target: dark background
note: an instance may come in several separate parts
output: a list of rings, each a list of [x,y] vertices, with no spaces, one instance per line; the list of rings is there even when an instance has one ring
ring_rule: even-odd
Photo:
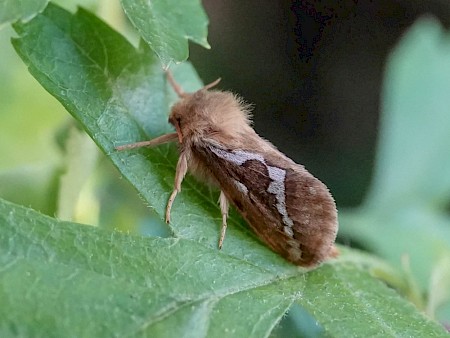
[[[206,50],[195,45],[191,45],[191,59],[203,80],[209,82],[222,76],[219,88],[236,92],[255,105],[254,114],[254,127],[259,134],[272,142],[282,151],[297,162],[305,165],[307,169],[329,186],[339,206],[353,206],[361,202],[369,186],[375,154],[384,68],[390,53],[405,31],[422,15],[434,15],[448,28],[450,17],[450,1],[337,1],[209,0],[202,2],[210,19],[209,40],[212,50]]]

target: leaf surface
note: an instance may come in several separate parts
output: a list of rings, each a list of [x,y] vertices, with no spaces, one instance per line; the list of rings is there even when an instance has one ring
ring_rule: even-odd
[[[189,53],[188,39],[206,48],[210,48],[207,39],[207,31],[208,19],[204,11],[200,0],[187,0],[183,1],[173,0],[155,0],[151,1],[133,0],[121,0],[125,12],[130,20],[142,37],[159,57],[163,65],[168,65],[172,62],[179,62],[187,60]]]
[[[260,337],[267,335],[296,298],[335,337],[362,336],[366,334],[380,334],[385,337],[406,336],[446,337],[442,328],[426,319],[392,290],[370,276],[366,271],[344,260],[323,266],[309,273],[277,274],[185,239],[146,238],[119,233],[112,233],[93,227],[59,221],[26,208],[0,200],[0,332],[2,337],[13,336],[66,336],[69,331],[72,336],[135,336],[172,337],[179,334],[200,337]]]

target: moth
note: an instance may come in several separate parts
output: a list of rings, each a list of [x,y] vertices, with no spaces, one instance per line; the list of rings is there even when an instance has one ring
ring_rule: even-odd
[[[169,142],[178,142],[179,150],[179,157],[176,169],[174,188],[168,200],[165,217],[167,223],[170,222],[172,205],[181,188],[182,181],[188,171],[198,178],[220,188],[219,202],[222,218],[221,230],[218,246],[222,247],[227,227],[227,220],[230,203],[236,208],[259,238],[275,252],[294,264],[305,267],[312,267],[331,257],[335,257],[338,253],[334,244],[338,228],[337,213],[335,202],[326,186],[311,174],[301,165],[297,164],[278,150],[269,142],[260,137],[251,126],[251,108],[241,98],[229,91],[209,90],[218,84],[219,79],[192,93],[186,93],[175,81],[171,73],[167,71],[167,78],[180,100],[172,107],[168,121],[175,128],[175,132],[160,136],[152,140],[116,147],[117,151],[147,146],[155,146]]]

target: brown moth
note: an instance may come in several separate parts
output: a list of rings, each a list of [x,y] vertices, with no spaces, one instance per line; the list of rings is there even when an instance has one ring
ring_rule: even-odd
[[[306,267],[312,267],[330,257],[335,257],[338,252],[334,245],[338,226],[336,205],[326,186],[307,171],[302,165],[298,165],[257,134],[251,126],[249,106],[233,93],[209,89],[215,86],[220,79],[193,93],[184,93],[168,71],[167,78],[180,99],[172,108],[169,120],[177,132],[164,135],[149,141],[121,146],[115,149],[122,150],[146,146],[154,146],[173,141],[178,141],[180,154],[176,169],[174,189],[168,201],[166,212],[166,222],[170,222],[170,211],[176,195],[181,191],[181,183],[188,170],[199,178],[219,187],[221,191],[219,200],[222,217],[222,225],[219,243],[221,249],[225,236],[229,204],[234,205],[260,239],[274,251],[292,263]]]

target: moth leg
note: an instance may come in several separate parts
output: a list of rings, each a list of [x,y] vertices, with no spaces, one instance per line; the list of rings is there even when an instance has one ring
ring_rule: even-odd
[[[335,258],[339,256],[340,252],[338,248],[334,245],[332,245],[332,247],[330,249],[328,256],[330,258]]]
[[[219,242],[219,249],[221,249],[223,244],[227,227],[227,220],[229,207],[229,203],[223,191],[221,191],[219,199],[222,217],[222,224]]]
[[[173,203],[177,194],[181,191],[181,184],[187,172],[188,167],[186,155],[183,153],[181,153],[177,163],[175,179],[174,185],[174,189],[171,194],[167,203],[165,219],[166,223],[170,223],[170,213],[172,206]]]

